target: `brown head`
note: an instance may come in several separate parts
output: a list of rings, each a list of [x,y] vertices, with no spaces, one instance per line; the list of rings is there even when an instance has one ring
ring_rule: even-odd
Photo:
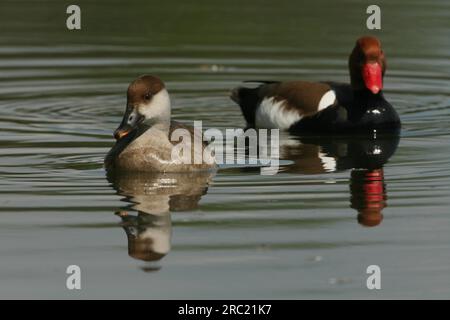
[[[143,75],[136,79],[129,85],[127,93],[127,103],[124,115],[121,123],[114,133],[114,137],[118,140],[131,132],[142,124],[151,125],[154,123],[162,121],[170,121],[170,98],[163,82],[157,77],[149,75]]]
[[[366,89],[370,91],[374,94],[376,94],[382,90],[383,86],[383,78],[386,68],[386,60],[379,39],[373,36],[363,36],[357,40],[356,44],[349,58],[349,66],[352,88],[355,90],[362,90]]]

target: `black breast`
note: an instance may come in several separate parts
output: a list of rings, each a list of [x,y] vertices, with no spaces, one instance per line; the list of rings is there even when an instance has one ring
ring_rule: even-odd
[[[374,95],[369,92],[354,93],[348,91],[349,86],[342,85],[342,87],[334,88],[336,93],[338,103],[334,106],[329,107],[321,112],[311,117],[305,117],[289,129],[291,132],[301,134],[320,134],[324,133],[335,134],[349,134],[360,133],[364,134],[393,133],[398,133],[401,126],[399,116],[393,107],[384,98],[382,93]]]

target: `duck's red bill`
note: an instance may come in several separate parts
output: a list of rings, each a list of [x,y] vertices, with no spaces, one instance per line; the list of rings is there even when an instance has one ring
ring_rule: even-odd
[[[377,94],[380,90],[382,90],[383,85],[382,82],[382,69],[379,63],[368,63],[363,66],[362,74],[363,78],[366,88],[370,90],[373,94]]]

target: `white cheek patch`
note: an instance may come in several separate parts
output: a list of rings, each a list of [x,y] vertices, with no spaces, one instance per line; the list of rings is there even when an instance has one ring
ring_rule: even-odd
[[[336,96],[334,91],[333,90],[329,90],[323,95],[319,103],[318,107],[318,111],[320,111],[334,104],[336,100]]]
[[[284,130],[289,129],[289,127],[300,120],[302,117],[297,111],[293,110],[287,110],[283,106],[286,101],[281,101],[275,102],[273,97],[269,98],[265,98],[257,109],[255,117],[255,125],[257,128],[280,129]]]
[[[158,119],[170,119],[171,105],[169,95],[166,89],[163,89],[153,96],[152,100],[148,103],[139,107],[139,113],[144,116],[146,120],[150,120],[155,118]]]

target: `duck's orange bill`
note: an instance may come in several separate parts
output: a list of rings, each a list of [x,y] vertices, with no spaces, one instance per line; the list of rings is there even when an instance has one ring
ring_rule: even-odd
[[[131,132],[131,130],[127,130],[119,129],[114,132],[114,138],[117,140],[119,140],[127,135]]]
[[[383,87],[382,80],[382,69],[379,63],[368,63],[363,66],[362,74],[363,78],[366,88],[370,90],[373,94],[377,94],[382,88]]]

